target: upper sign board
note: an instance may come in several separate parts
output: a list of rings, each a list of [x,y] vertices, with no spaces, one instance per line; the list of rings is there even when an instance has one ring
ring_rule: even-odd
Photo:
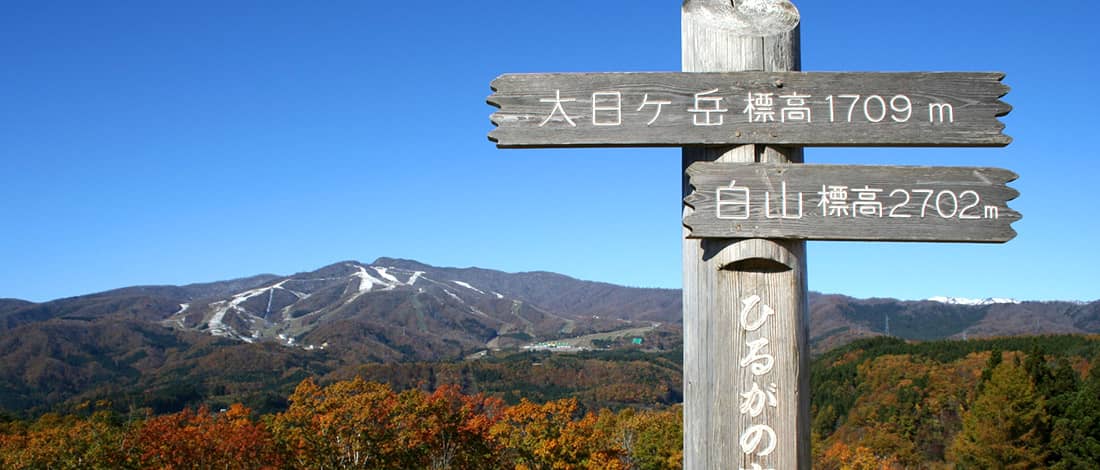
[[[1006,205],[1020,193],[1005,184],[1018,176],[1013,172],[999,168],[781,164],[696,162],[686,170],[694,191],[684,201],[695,210],[683,218],[692,238],[778,238],[822,240],[969,242],[1005,242],[1017,234],[1009,225],[1020,219],[1020,214]]]
[[[490,117],[497,127],[488,137],[500,147],[668,146],[762,144],[802,146],[1004,146],[1011,142],[997,117],[1007,114],[1012,108],[999,99],[1010,89],[1002,83],[1003,73],[816,73],[794,72],[733,72],[725,73],[605,73],[505,74],[493,81],[488,103],[501,109]]]

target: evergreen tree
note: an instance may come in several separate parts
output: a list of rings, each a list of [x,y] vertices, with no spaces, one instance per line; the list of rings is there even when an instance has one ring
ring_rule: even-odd
[[[978,387],[979,392],[983,389],[985,385],[991,378],[993,370],[1003,362],[1003,353],[999,347],[994,346],[991,352],[985,368],[983,369]]]
[[[1092,468],[1100,461],[1100,356],[1092,361],[1093,366],[1088,377],[1084,382],[1068,406],[1065,413],[1055,423],[1051,444],[1053,451],[1059,459],[1052,468],[1061,469]]]
[[[1036,386],[1040,393],[1044,393],[1053,380],[1053,375],[1050,368],[1047,363],[1045,351],[1043,347],[1036,341],[1033,345],[1024,363],[1025,368],[1032,382]]]
[[[1081,383],[1079,376],[1070,363],[1066,358],[1060,357],[1052,370],[1051,380],[1041,391],[1049,398],[1048,413],[1052,416],[1065,416],[1069,403],[1077,396]]]

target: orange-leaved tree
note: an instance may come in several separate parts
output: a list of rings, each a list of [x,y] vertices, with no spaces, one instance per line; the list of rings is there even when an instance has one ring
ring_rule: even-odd
[[[290,405],[285,412],[277,414],[271,421],[271,429],[277,439],[289,452],[293,466],[297,468],[406,468],[408,449],[398,440],[397,415],[398,396],[389,386],[357,379],[347,381],[340,381],[323,388],[309,379],[300,383],[289,399]]]
[[[248,469],[277,468],[281,467],[281,459],[274,441],[264,425],[253,420],[249,409],[238,403],[225,410],[214,414],[204,406],[196,410],[186,409],[181,412],[149,418],[132,432],[130,439],[133,443],[138,464],[143,468],[152,467],[170,469],[193,468]]]
[[[576,399],[563,399],[539,405],[523,399],[520,403],[505,410],[502,418],[492,429],[492,434],[506,449],[504,464],[518,470],[569,470],[590,469],[613,470],[630,468],[625,458],[627,452],[616,438],[615,415],[609,411],[598,415],[590,412],[580,419],[574,419],[578,407]]]
[[[447,385],[430,394],[412,389],[397,394],[389,386],[356,378],[322,387],[310,380],[303,381],[291,396],[288,410],[270,419],[272,430],[291,457],[290,464],[296,468],[345,468],[396,469],[419,468],[445,469],[450,468],[497,468],[502,450],[490,430],[503,415],[503,405],[500,400],[482,395],[469,396],[462,394],[457,386]]]
[[[643,470],[677,470],[682,468],[683,453],[682,406],[678,405],[666,410],[636,410],[628,408],[620,411],[617,415],[614,427],[614,439],[625,452],[624,458],[632,468]],[[601,417],[606,413],[601,411]]]
[[[500,466],[502,448],[493,438],[490,431],[495,423],[502,418],[504,405],[500,400],[480,395],[469,396],[462,394],[458,385],[444,385],[430,395],[413,389],[400,394],[400,413],[395,417],[402,423],[400,440],[409,448],[415,450],[416,454],[410,463],[419,468],[443,469],[456,468],[496,468]]]
[[[826,470],[888,470],[906,468],[898,462],[897,456],[878,457],[870,448],[862,446],[851,447],[840,441],[836,441],[827,449],[823,453],[819,461],[815,463],[814,467]]]
[[[11,427],[0,434],[0,468],[9,469],[64,468],[81,469],[106,469],[125,468],[127,464],[125,452],[126,434],[123,427],[113,422],[113,415],[107,411],[97,411],[87,418],[75,416],[59,416],[55,414],[45,414],[29,426]]]

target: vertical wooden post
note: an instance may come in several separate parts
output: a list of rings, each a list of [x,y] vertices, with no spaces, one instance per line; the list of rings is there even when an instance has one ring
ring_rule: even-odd
[[[805,246],[803,241],[747,239],[689,239],[683,238],[684,371],[684,469],[810,469],[810,447],[808,315]],[[752,17],[739,19],[750,23],[731,30],[717,30],[684,3],[682,14],[682,66],[684,72],[791,71],[800,69],[798,29],[760,37],[761,26]],[[759,145],[746,145],[730,148],[684,147],[683,170],[696,161],[755,162],[802,162],[802,148],[783,148]],[[748,104],[743,99],[722,103],[729,111],[725,119],[746,119],[741,111]],[[692,192],[685,175],[682,191],[685,197]],[[684,205],[685,215],[693,209]]]

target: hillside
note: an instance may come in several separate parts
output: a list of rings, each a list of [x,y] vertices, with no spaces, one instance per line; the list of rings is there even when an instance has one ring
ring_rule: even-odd
[[[1100,457],[1100,345],[1098,336],[1052,336],[968,341],[939,341],[913,344],[889,338],[860,341],[824,354],[813,364],[811,384],[815,468],[1092,468]]]
[[[916,340],[990,338],[1009,336],[1051,334],[1100,334],[1100,301],[1088,302],[1038,302],[997,299],[982,301],[961,301],[954,299],[907,301],[892,299],[856,299],[846,296],[811,293],[811,346],[815,353],[821,353],[846,344],[857,339],[885,336]]]
[[[281,398],[290,405],[258,416],[243,406],[205,407],[152,416],[135,409],[111,410],[105,402],[87,403],[62,416],[48,414],[34,420],[0,420],[0,466],[7,468],[140,468],[193,465],[234,468],[345,468],[366,461],[369,468],[427,468],[449,462],[455,468],[602,468],[681,469],[682,418],[680,405],[669,405],[669,396],[651,394],[655,378],[678,380],[677,354],[665,355],[633,351],[577,354],[519,353],[473,362],[381,364],[365,366],[350,376],[322,384],[306,379]],[[1093,468],[1100,455],[1100,339],[1078,335],[911,343],[891,338],[861,340],[823,355],[811,364],[813,469]],[[617,411],[590,404],[606,393],[624,400]]]
[[[304,377],[338,378],[374,364],[455,362],[463,358],[488,358],[529,348],[554,350],[635,349],[667,354],[682,345],[680,291],[669,289],[640,289],[580,280],[549,272],[509,273],[477,268],[440,268],[409,260],[381,258],[370,264],[349,261],[287,276],[265,274],[235,280],[180,286],[138,286],[40,303],[0,298],[0,410],[33,413],[90,399],[122,396],[127,403],[166,412],[203,400],[224,403],[243,401],[260,410],[278,408],[289,390]],[[811,345],[817,355],[859,339],[889,335],[908,339],[975,338],[1025,334],[1100,333],[1100,303],[994,301],[858,299],[837,295],[811,294]],[[679,387],[669,385],[672,396]]]
[[[475,268],[437,268],[412,261],[383,258],[372,263],[344,262],[289,276],[260,275],[242,279],[184,286],[138,286],[37,304],[15,300],[0,300],[0,409],[34,413],[63,404],[104,397],[165,412],[204,400],[225,403],[242,400],[259,409],[277,409],[288,391],[303,378],[347,375],[347,371],[368,364],[457,360],[476,352],[501,349],[517,351],[526,344],[604,333],[610,338],[644,331],[651,344],[678,347],[677,330],[667,324],[679,317],[679,293],[673,290],[629,288],[579,280],[551,273],[505,273]]]

